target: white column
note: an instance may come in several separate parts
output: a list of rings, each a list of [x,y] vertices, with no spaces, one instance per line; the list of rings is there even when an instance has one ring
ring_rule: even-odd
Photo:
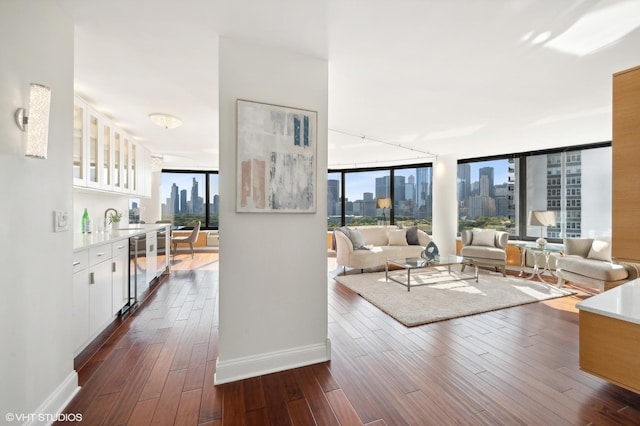
[[[457,159],[451,156],[439,156],[434,163],[433,192],[433,218],[432,237],[441,254],[454,254],[456,249],[456,239],[458,223],[457,194]]]
[[[327,226],[327,131],[328,93],[328,63],[320,59],[298,55],[221,37],[219,46],[220,210],[219,330],[219,350],[215,380],[217,384],[329,360],[326,232]],[[237,193],[236,171],[236,104],[239,99],[317,111],[317,171],[316,188],[317,212],[301,214],[253,213],[239,213],[235,210]]]

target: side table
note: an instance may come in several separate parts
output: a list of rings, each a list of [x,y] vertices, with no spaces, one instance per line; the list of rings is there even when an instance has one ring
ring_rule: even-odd
[[[521,260],[521,268],[518,276],[523,278],[526,273],[525,271],[526,261],[526,252],[531,251],[534,258],[533,270],[530,276],[525,279],[532,279],[535,275],[542,281],[544,282],[542,275],[547,271],[552,277],[556,277],[552,270],[551,272],[549,262],[549,258],[552,253],[563,253],[564,249],[563,245],[547,245],[541,246],[534,243],[523,243],[515,245],[519,249]]]

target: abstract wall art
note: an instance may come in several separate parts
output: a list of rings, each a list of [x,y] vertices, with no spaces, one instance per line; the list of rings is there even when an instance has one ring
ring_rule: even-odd
[[[237,212],[286,213],[316,213],[316,134],[317,112],[238,99],[237,104]]]

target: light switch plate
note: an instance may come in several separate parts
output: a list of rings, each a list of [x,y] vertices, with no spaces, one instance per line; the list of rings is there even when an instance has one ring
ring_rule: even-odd
[[[53,211],[54,221],[54,232],[63,232],[68,231],[68,213],[61,211]]]

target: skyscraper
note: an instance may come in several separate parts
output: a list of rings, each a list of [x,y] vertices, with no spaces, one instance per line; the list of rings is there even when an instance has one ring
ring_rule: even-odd
[[[483,176],[487,176],[488,181],[489,193],[485,195],[487,195],[492,198],[496,197],[495,196],[494,177],[494,171],[493,167],[483,167],[479,169],[479,182],[482,182],[482,178]]]

